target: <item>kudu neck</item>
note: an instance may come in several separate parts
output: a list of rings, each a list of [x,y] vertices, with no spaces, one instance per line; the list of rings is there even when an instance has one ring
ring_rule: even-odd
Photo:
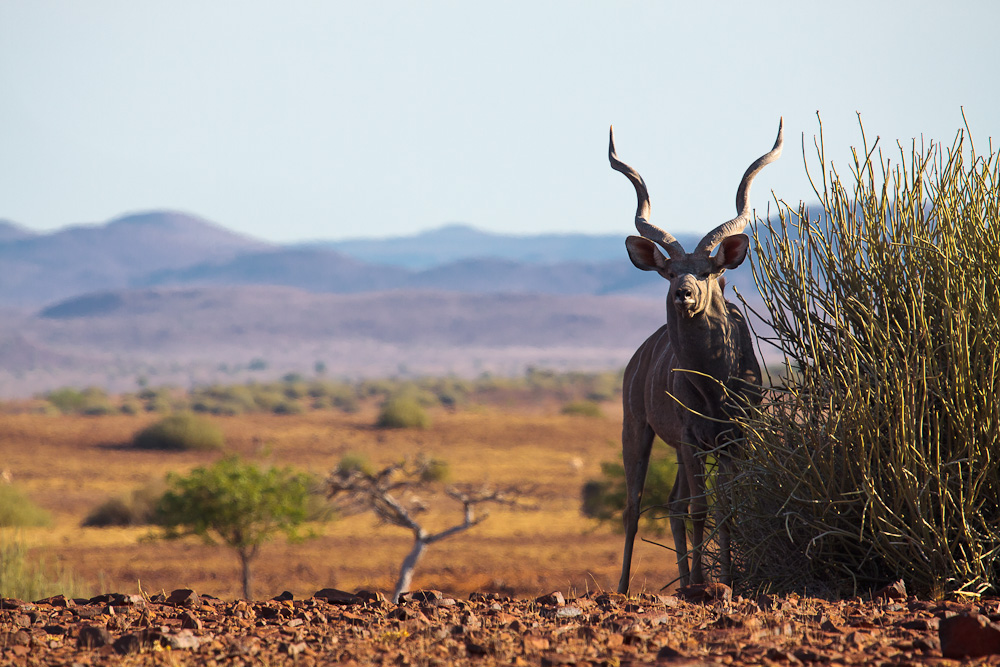
[[[671,303],[667,306],[667,320],[679,367],[704,373],[723,381],[728,378],[735,363],[735,350],[739,348],[733,344],[737,331],[729,315],[729,308],[721,289],[715,286],[704,310],[691,317],[685,317],[678,313]]]

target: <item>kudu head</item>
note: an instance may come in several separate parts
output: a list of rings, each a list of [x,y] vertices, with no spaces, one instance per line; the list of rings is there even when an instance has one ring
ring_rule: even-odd
[[[748,198],[753,179],[762,168],[780,156],[783,144],[783,124],[780,120],[778,134],[772,150],[759,158],[747,169],[738,188],[736,199],[737,216],[713,229],[698,244],[693,252],[687,253],[672,235],[649,222],[650,204],[647,188],[641,176],[631,167],[619,160],[615,152],[613,127],[610,132],[609,159],[612,167],[626,176],[634,185],[638,200],[635,223],[640,236],[628,236],[626,246],[631,262],[641,270],[657,272],[670,282],[666,306],[682,318],[693,318],[704,312],[713,299],[722,297],[724,282],[720,280],[724,270],[738,267],[745,259],[749,245],[749,238],[742,232],[750,221],[751,214]]]

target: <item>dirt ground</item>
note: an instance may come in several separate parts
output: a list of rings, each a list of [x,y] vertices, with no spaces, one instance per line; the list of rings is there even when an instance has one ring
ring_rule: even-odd
[[[59,597],[34,603],[0,600],[0,664],[23,665],[366,665],[592,665],[604,667],[649,664],[690,665],[926,665],[997,664],[1000,656],[976,656],[981,647],[970,633],[970,627],[1000,632],[985,616],[995,616],[1000,604],[995,600],[971,604],[882,597],[874,601],[847,600],[834,602],[794,597],[730,598],[724,589],[710,587],[671,595],[626,596],[593,592],[571,599],[558,592],[518,600],[491,592],[459,600],[437,591],[416,591],[394,605],[377,593],[324,590],[309,598],[227,602],[181,589],[164,596],[111,595],[75,600]]]

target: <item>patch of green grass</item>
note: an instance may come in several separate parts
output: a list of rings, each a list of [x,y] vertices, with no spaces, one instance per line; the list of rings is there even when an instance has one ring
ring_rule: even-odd
[[[22,540],[8,531],[0,531],[0,597],[34,601],[50,596],[62,594],[69,598],[80,595],[79,587],[70,571],[57,568],[54,573],[48,572],[44,561],[28,551]]]
[[[575,401],[565,404],[561,410],[561,414],[598,418],[603,416],[600,407],[596,402],[587,400]]]
[[[0,527],[26,527],[47,526],[51,524],[52,518],[48,512],[38,506],[29,498],[14,484],[0,484]]]

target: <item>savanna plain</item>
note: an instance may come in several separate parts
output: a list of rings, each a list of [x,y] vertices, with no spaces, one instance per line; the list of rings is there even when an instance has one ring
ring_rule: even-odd
[[[360,456],[378,466],[421,455],[446,461],[452,482],[517,487],[525,491],[525,508],[490,507],[490,517],[467,532],[429,547],[416,572],[414,587],[440,589],[459,596],[482,590],[526,596],[554,590],[577,593],[613,589],[619,565],[620,535],[612,528],[581,515],[581,488],[587,479],[600,476],[600,462],[616,460],[620,414],[613,403],[602,405],[603,417],[561,414],[558,402],[531,405],[487,406],[431,411],[432,423],[424,429],[375,429],[376,405],[364,405],[355,413],[324,410],[295,415],[252,414],[210,417],[226,435],[225,452],[265,466],[291,466],[324,479],[346,455]],[[153,415],[60,416],[10,413],[0,418],[0,440],[4,446],[4,465],[21,489],[55,518],[51,527],[22,529],[23,539],[46,567],[70,574],[79,595],[111,591],[135,593],[186,587],[226,599],[238,597],[241,591],[237,557],[225,547],[207,545],[196,538],[157,541],[151,528],[82,528],[84,516],[107,499],[162,480],[170,472],[182,473],[220,458],[220,452],[163,452],[135,450],[129,444],[134,434],[160,417]],[[286,591],[303,598],[324,587],[392,592],[399,566],[412,544],[412,535],[402,528],[380,525],[370,512],[307,525],[305,541],[289,544],[279,539],[264,546],[254,568],[255,595],[270,597]],[[656,590],[673,579],[670,553],[645,543],[638,554],[635,581],[637,590]],[[461,506],[444,496],[428,498],[429,511],[420,521],[431,532],[462,522]]]
[[[942,655],[941,625],[949,618],[1000,618],[1000,602],[919,601],[897,587],[872,597],[838,600],[732,592],[724,587],[677,591],[672,552],[649,542],[638,543],[630,596],[613,593],[620,564],[621,533],[581,514],[581,490],[587,480],[601,477],[601,463],[617,460],[621,412],[614,400],[600,403],[600,414],[566,414],[562,400],[533,398],[433,409],[427,428],[376,429],[377,403],[362,403],[354,413],[323,408],[290,415],[256,413],[210,417],[226,435],[224,452],[139,451],[130,446],[133,434],[163,416],[144,412],[95,416],[11,413],[0,416],[4,468],[22,491],[54,517],[50,526],[5,533],[28,547],[31,562],[67,588],[63,595],[36,601],[0,600],[0,664],[161,665],[378,664],[411,665],[481,664],[549,665],[696,664],[959,664]],[[422,456],[448,461],[449,481],[520,488],[526,501],[521,508],[491,507],[489,518],[467,531],[428,546],[410,590],[397,604],[388,599],[413,536],[400,528],[380,524],[370,512],[309,524],[304,542],[268,542],[254,565],[254,600],[242,600],[238,562],[233,551],[192,538],[161,540],[154,528],[83,528],[83,519],[101,502],[212,462],[229,453],[264,466],[291,466],[322,478],[348,456],[382,464]],[[420,522],[432,532],[461,522],[461,508],[443,494],[431,494]],[[646,534],[656,542],[670,537]]]

